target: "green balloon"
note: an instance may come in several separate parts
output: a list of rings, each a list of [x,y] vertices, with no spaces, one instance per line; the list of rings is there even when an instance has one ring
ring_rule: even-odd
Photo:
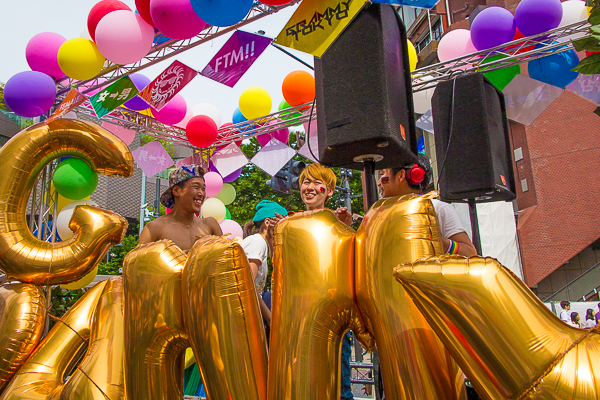
[[[93,193],[97,186],[98,182],[98,174],[92,170],[88,163],[81,159],[72,157],[65,160],[59,163],[53,175],[52,181],[57,192],[62,196],[69,199],[76,200],[82,199]]]
[[[231,214],[228,208],[226,208],[226,215],[224,219],[229,219],[230,221],[231,217]]]
[[[521,73],[521,69],[519,65],[512,66],[484,73],[484,76],[497,88],[502,91],[515,77],[517,75]],[[485,60],[490,62],[504,58],[507,56],[501,55],[497,55]],[[486,67],[481,70],[485,71]]]
[[[236,195],[236,191],[232,184],[228,184],[230,183],[225,183],[222,188],[221,190],[215,197],[223,202],[223,204],[228,205],[232,203],[235,199]]]
[[[293,114],[290,114],[290,112],[286,112],[286,113],[281,114],[280,119],[285,121],[292,118],[296,118],[302,116],[302,114],[298,112]],[[291,106],[283,99],[280,103],[278,109],[279,111],[290,108]],[[297,123],[296,125],[289,125],[292,126],[298,126],[301,124]]]

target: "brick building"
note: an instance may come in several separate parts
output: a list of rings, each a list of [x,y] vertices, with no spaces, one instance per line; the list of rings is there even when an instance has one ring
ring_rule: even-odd
[[[578,300],[587,295],[593,295],[600,284],[600,203],[598,199],[600,195],[600,118],[593,113],[598,105],[566,89],[531,125],[526,126],[510,120],[511,147],[516,150],[514,163],[517,195],[515,206],[524,280],[544,301],[554,294],[553,300]],[[514,13],[520,0],[441,0],[430,12],[405,6],[398,11],[406,23],[408,36],[418,50],[419,67],[437,62],[436,50],[441,33],[458,28],[469,28],[471,18],[485,6],[502,6]],[[432,134],[423,132],[429,155],[435,159]],[[522,64],[522,73],[527,75],[526,64]]]

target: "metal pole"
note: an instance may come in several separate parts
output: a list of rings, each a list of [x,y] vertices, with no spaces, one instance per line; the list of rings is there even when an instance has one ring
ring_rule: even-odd
[[[372,159],[367,159],[363,161],[364,167],[364,190],[365,188],[364,197],[366,200],[365,207],[366,205],[365,213],[377,200],[377,189],[374,175],[375,171],[375,161]]]
[[[140,235],[144,227],[145,210],[146,198],[146,175],[142,170],[142,180],[141,197],[140,216],[139,229],[139,233]]]
[[[469,211],[471,224],[472,236],[472,241],[474,245],[478,255],[482,254],[481,246],[481,242],[479,229],[478,222],[475,199],[468,199]]]
[[[38,210],[38,215],[37,238],[40,240],[44,240],[42,232],[44,211],[43,209],[45,204],[44,200],[46,195],[46,186],[47,168],[42,170],[41,189],[40,191],[41,195],[41,199],[40,204]]]
[[[161,215],[159,214],[160,198],[160,177],[156,176],[156,185],[155,202],[154,213],[154,217],[157,218]]]
[[[342,182],[342,186],[344,189],[344,200],[345,206],[351,214],[352,212],[351,197],[351,193],[349,181],[350,171],[346,169],[340,169],[341,178]]]

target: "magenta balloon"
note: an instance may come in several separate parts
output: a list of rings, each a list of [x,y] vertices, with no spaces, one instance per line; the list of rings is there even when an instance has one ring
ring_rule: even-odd
[[[468,54],[472,53],[477,51],[471,40],[471,34],[469,30],[463,29],[456,29],[446,33],[442,38],[438,46],[438,57],[441,62],[449,60]]]
[[[95,39],[99,50],[107,59],[114,63],[123,65],[137,62],[141,59],[148,53],[152,46],[154,38],[154,30],[152,26],[147,23],[137,14],[132,11],[122,10],[118,10],[105,15],[99,22],[96,28]]]
[[[562,18],[563,8],[560,0],[523,0],[518,5],[515,12],[515,18],[516,24],[520,32],[525,36],[529,36],[541,33],[558,27]]]
[[[177,94],[159,111],[153,108],[151,108],[153,114],[156,120],[164,124],[171,125],[177,124],[183,120],[186,114],[187,108],[187,104],[185,100],[181,94]]]
[[[60,47],[66,40],[63,36],[52,32],[44,32],[36,35],[29,41],[26,47],[26,58],[30,68],[34,71],[45,73],[55,79],[59,79],[65,76],[58,63],[57,58],[58,51]]]
[[[204,178],[206,191],[206,197],[215,197],[220,192],[223,187],[223,180],[220,174],[216,172],[212,171],[204,174]]]
[[[180,40],[192,38],[200,33],[207,24],[195,13],[191,5],[190,0],[150,0],[150,11],[152,20],[157,28],[165,35],[171,38]]]
[[[37,117],[49,111],[55,101],[56,93],[55,81],[48,75],[41,72],[33,71],[26,71],[18,73],[13,76],[6,82],[3,93],[5,102],[12,112],[23,117]]]
[[[242,172],[243,168],[241,168],[233,172],[227,176],[223,178],[223,182],[225,183],[229,183],[233,182],[239,178]]]
[[[150,106],[146,102],[136,95],[136,96],[125,103],[124,102],[124,106],[132,110],[139,111],[145,110]],[[139,73],[135,73],[130,75],[129,76],[138,90],[140,91],[148,85],[152,81],[144,75]]]
[[[272,132],[257,136],[256,138],[261,146],[265,146],[271,139],[271,138],[275,138],[283,143],[287,144],[289,137],[289,130],[286,126],[280,129]],[[271,122],[270,121],[270,125],[274,125],[282,122],[279,120],[275,120]]]
[[[511,12],[504,8],[500,7],[489,7],[482,10],[475,18],[470,28],[472,44],[479,50],[484,50],[490,48],[509,42],[514,38],[516,31],[516,22]]]

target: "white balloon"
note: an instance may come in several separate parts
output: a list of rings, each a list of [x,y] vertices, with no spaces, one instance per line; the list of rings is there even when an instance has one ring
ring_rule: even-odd
[[[83,30],[81,32],[79,36],[80,38],[84,38],[89,40],[92,41],[94,40],[92,39],[88,29],[86,25],[86,28]]]
[[[205,115],[211,117],[218,127],[221,126],[222,118],[219,109],[215,106],[209,103],[199,103],[193,107],[193,116],[201,115]]]
[[[588,14],[586,5],[585,1],[577,0],[567,0],[562,3],[563,13],[561,21],[558,27],[561,27],[575,23],[584,20],[588,19]],[[584,36],[586,33],[578,33],[572,35],[566,36],[556,40],[558,43],[567,42]]]
[[[186,129],[187,124],[189,121],[194,115],[193,111],[190,105],[186,103],[187,107],[185,116],[184,116],[183,120],[179,122],[174,125],[175,126],[182,129]]]
[[[415,113],[422,114],[426,113],[427,111],[431,109],[431,105],[432,97],[435,91],[435,87],[415,92],[413,93],[413,97],[414,109]],[[423,82],[431,80],[432,78],[427,76],[422,78],[416,79],[415,82]]]
[[[220,224],[223,234],[230,234],[229,239],[235,239],[233,238],[238,237],[242,238],[243,236],[243,228],[236,222],[232,220],[224,220],[218,223]]]
[[[72,237],[74,233],[69,227],[70,222],[76,206],[83,205],[87,205],[98,206],[94,201],[84,199],[71,202],[66,205],[57,216],[56,227],[58,234],[62,240],[66,240]]]
[[[201,210],[201,214],[203,218],[210,217],[214,217],[218,221],[223,221],[226,215],[226,207],[220,199],[214,198],[209,198],[204,201]]]

